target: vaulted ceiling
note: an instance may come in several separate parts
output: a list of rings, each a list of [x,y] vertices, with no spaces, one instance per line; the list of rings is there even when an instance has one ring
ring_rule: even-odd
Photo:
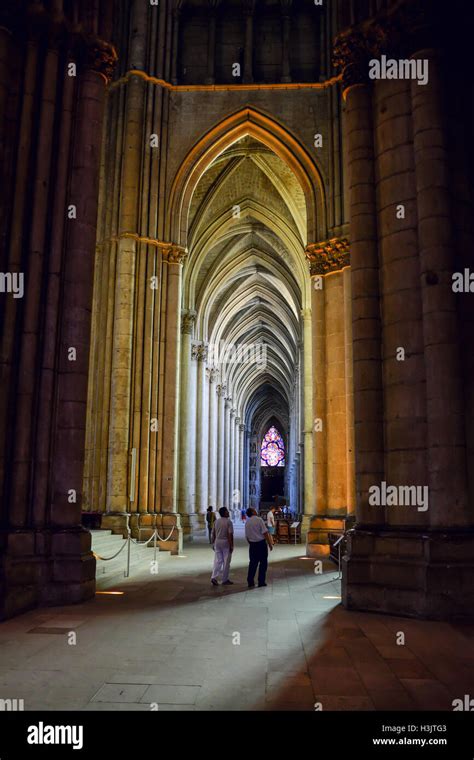
[[[218,369],[239,416],[251,426],[255,413],[260,420],[266,408],[269,417],[278,411],[282,424],[288,427],[289,409],[293,402],[300,348],[302,296],[308,275],[304,260],[306,221],[305,199],[299,183],[287,165],[267,147],[252,137],[246,136],[233,144],[214,160],[202,176],[193,195],[188,222],[188,261],[185,269],[184,290],[185,307],[197,311],[195,338],[211,345],[214,361],[220,351]],[[248,361],[235,361],[235,348],[246,346]]]

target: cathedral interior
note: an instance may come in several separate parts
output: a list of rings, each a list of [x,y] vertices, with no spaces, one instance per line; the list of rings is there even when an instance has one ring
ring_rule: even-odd
[[[0,21],[0,699],[24,699],[26,710],[202,710],[449,710],[474,688],[474,97],[466,3],[393,0],[2,0]],[[265,588],[246,587],[245,511],[251,507],[265,518],[273,503],[281,515]],[[234,525],[233,586],[213,588],[206,513],[226,507]]]

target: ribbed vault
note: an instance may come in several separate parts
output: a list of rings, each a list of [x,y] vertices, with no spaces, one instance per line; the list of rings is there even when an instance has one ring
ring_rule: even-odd
[[[229,430],[238,425],[239,429],[239,461],[216,477],[216,494],[211,485],[205,497],[197,488],[195,512],[201,511],[206,502],[229,506],[229,499],[240,504],[258,504],[259,473],[251,474],[255,464],[254,450],[269,419],[276,419],[287,446],[286,496],[293,499],[297,497],[297,475],[290,483],[289,472],[296,473],[295,460],[300,443],[300,416],[302,388],[299,377],[303,336],[301,313],[306,304],[309,279],[304,253],[307,230],[306,198],[299,181],[289,166],[264,143],[245,133],[214,158],[199,179],[189,204],[187,245],[188,253],[183,282],[183,311],[194,323],[190,347],[183,341],[183,364],[196,346],[205,352],[208,377],[211,373],[224,400],[223,415],[230,414]],[[220,434],[218,405],[216,451],[212,450],[213,435],[209,435],[208,466],[219,468],[219,448],[226,435],[226,419],[222,421],[222,440]],[[183,451],[181,477],[182,511],[189,511],[189,494],[185,493],[189,459]],[[187,393],[182,418],[189,424],[194,413]],[[193,368],[184,372],[185,382],[181,390],[193,386]],[[195,372],[197,410],[200,396],[198,368]],[[181,447],[190,445],[185,430],[181,437]],[[202,466],[202,458],[198,457],[197,470]],[[238,439],[229,432],[229,441]],[[210,418],[213,404],[209,401]]]

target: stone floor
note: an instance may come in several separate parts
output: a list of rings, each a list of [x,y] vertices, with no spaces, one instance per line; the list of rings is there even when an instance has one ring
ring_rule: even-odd
[[[24,699],[25,709],[112,710],[360,710],[452,710],[452,700],[474,693],[474,626],[420,621],[345,611],[340,605],[340,585],[334,565],[328,563],[322,576],[314,573],[314,561],[303,558],[302,546],[277,546],[272,554],[267,588],[248,590],[245,584],[247,548],[241,535],[237,539],[232,570],[233,586],[213,588],[209,582],[212,553],[204,538],[185,546],[184,557],[171,557],[160,566],[158,575],[151,575],[147,560],[129,579],[101,580],[102,591],[93,600],[73,607],[36,610],[0,625],[0,699]],[[397,643],[403,633],[405,645]]]

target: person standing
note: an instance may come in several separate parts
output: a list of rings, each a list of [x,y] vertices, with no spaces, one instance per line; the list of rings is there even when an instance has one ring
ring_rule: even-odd
[[[275,521],[275,516],[276,506],[272,505],[267,515],[267,524],[268,532],[272,538],[275,543],[276,530]]]
[[[222,585],[233,585],[229,578],[230,565],[233,549],[233,526],[232,522],[229,518],[229,511],[224,507],[219,509],[220,517],[216,520],[212,529],[211,538],[211,542],[215,552],[213,569],[211,577],[211,582],[214,586],[218,585],[218,577],[222,574]]]
[[[209,506],[207,510],[206,516],[206,520],[209,539],[209,542],[212,543],[211,537],[212,535],[212,530],[214,526],[216,520],[216,516],[213,510],[213,506]]]
[[[246,513],[249,518],[245,525],[245,535],[249,545],[249,563],[247,579],[249,589],[255,587],[255,575],[258,567],[258,587],[266,587],[266,574],[268,562],[268,548],[273,549],[273,541],[262,518],[258,517],[255,509],[249,508]]]

